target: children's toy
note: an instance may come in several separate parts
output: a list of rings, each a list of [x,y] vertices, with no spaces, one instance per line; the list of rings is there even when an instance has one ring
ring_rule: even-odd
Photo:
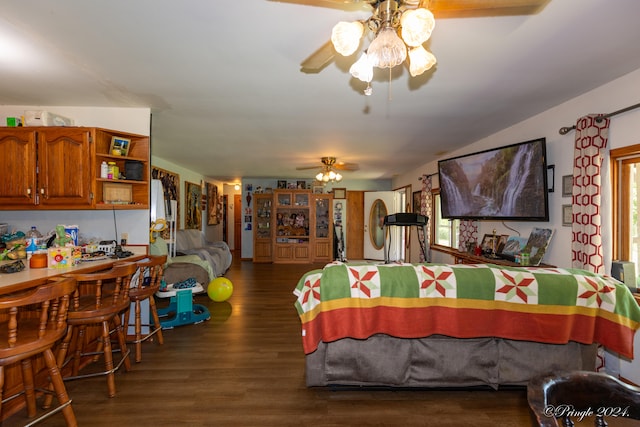
[[[157,309],[162,329],[170,329],[177,326],[200,323],[210,319],[210,315],[209,311],[205,306],[193,303],[193,293],[204,293],[204,288],[191,277],[185,281],[161,287],[155,295],[161,298],[171,297],[170,302],[168,307]]]

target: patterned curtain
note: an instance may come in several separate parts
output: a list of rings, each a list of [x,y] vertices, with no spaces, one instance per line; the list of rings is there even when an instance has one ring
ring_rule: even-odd
[[[478,226],[477,221],[471,220],[460,220],[459,237],[459,244],[458,248],[460,251],[467,252],[468,248],[468,243],[471,242],[478,244]]]
[[[432,213],[433,201],[433,197],[431,191],[433,187],[432,179],[432,175],[423,175],[422,178],[421,200],[420,207],[420,214],[430,217]],[[420,254],[420,262],[430,262],[431,258],[431,252],[428,237],[431,236],[432,218],[427,221],[426,231],[427,235],[424,240],[426,247],[426,259],[421,250]]]
[[[583,269],[599,274],[605,274],[604,265],[602,237],[602,179],[603,161],[608,159],[608,153],[606,149],[608,138],[609,119],[598,115],[589,115],[578,119],[576,126],[572,196],[572,267]]]

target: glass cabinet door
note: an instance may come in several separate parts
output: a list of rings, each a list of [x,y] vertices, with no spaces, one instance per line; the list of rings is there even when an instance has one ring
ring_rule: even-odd
[[[328,238],[330,230],[329,229],[330,220],[329,216],[330,214],[329,203],[330,203],[328,198],[319,198],[321,197],[315,199],[315,238]]]
[[[256,197],[256,222],[255,226],[256,228],[256,238],[271,238],[271,212],[272,204],[271,197]]]

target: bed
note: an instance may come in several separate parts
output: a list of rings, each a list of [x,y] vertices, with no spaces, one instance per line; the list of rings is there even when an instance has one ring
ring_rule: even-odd
[[[633,359],[633,337],[640,324],[640,308],[625,285],[611,278],[576,269],[516,268],[484,264],[473,265],[340,263],[335,261],[322,269],[308,272],[299,281],[294,291],[296,308],[301,321],[302,344],[305,355],[307,386],[451,387],[525,385],[533,376],[559,370],[595,370],[597,346],[601,345],[625,358]]]

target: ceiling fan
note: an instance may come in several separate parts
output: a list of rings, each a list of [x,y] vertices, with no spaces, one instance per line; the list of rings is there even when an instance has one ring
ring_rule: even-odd
[[[523,15],[537,13],[550,0],[274,0],[281,2],[301,4],[314,6],[340,8],[345,10],[364,9],[372,10],[372,19],[377,19],[378,15],[384,15],[383,9],[389,9],[389,4],[394,9],[402,11],[420,8],[428,9],[434,14],[436,18]],[[308,73],[318,73],[334,59],[336,51],[330,39],[301,63],[301,71]]]
[[[320,169],[320,170],[316,176],[316,180],[322,182],[339,181],[343,178],[339,171],[357,171],[359,168],[358,164],[354,163],[337,162],[336,157],[321,157],[321,165],[300,166],[295,169],[299,170]]]

